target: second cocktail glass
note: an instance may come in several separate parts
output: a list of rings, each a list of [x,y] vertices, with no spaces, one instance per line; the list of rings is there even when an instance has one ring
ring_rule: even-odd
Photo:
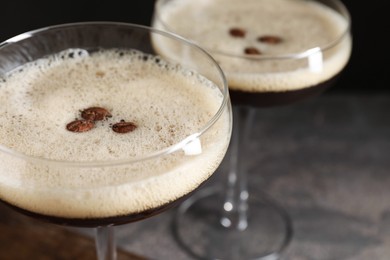
[[[311,1],[291,0],[250,0],[238,1],[230,0],[202,1],[180,0],[160,0],[156,3],[153,21],[153,27],[174,32],[198,43],[212,54],[227,75],[234,111],[234,123],[226,185],[202,190],[180,206],[173,222],[174,234],[178,241],[189,254],[200,259],[277,259],[292,238],[292,223],[287,213],[278,204],[257,188],[247,184],[262,176],[252,174],[248,179],[245,161],[247,147],[256,109],[261,109],[290,104],[318,95],[331,86],[348,62],[351,53],[352,41],[350,30],[350,16],[345,6],[338,0]],[[168,50],[169,46],[165,45],[163,49]]]

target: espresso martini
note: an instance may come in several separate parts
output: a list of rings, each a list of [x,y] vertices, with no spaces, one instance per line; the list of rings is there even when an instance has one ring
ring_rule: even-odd
[[[230,120],[226,108],[219,119],[204,135],[197,136],[222,106],[223,96],[220,89],[210,81],[195,72],[165,61],[159,57],[133,50],[105,50],[91,52],[81,49],[69,49],[23,65],[12,71],[0,79],[0,172],[0,200],[28,214],[58,223],[82,226],[94,226],[123,223],[140,219],[158,212],[184,196],[189,194],[207,180],[219,165],[226,151],[229,142]],[[169,150],[186,143],[175,152]]]
[[[344,16],[320,2],[296,0],[249,0],[241,1],[231,0],[201,1],[183,0],[157,1],[153,27],[177,33],[198,43],[212,54],[227,75],[232,100],[233,104],[246,104],[254,106],[264,106],[277,105],[289,103],[320,93],[332,83],[348,62],[351,52],[351,37],[348,33],[349,20],[348,16]],[[162,52],[169,52],[172,47],[160,41],[159,47]]]

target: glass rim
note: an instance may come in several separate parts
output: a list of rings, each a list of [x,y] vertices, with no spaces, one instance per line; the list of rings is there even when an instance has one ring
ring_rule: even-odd
[[[332,48],[340,42],[350,33],[351,29],[351,17],[350,13],[346,7],[344,3],[339,0],[327,0],[337,6],[339,13],[345,18],[347,26],[341,34],[335,39],[327,44],[320,46],[316,46],[300,52],[274,55],[266,54],[259,55],[237,54],[233,54],[223,51],[210,48],[202,47],[204,49],[208,52],[213,54],[226,56],[232,58],[252,60],[274,60],[295,59],[299,59],[306,58],[316,53],[325,51]],[[179,33],[172,29],[170,27],[161,17],[159,10],[161,7],[162,3],[172,0],[156,0],[154,18],[158,20],[168,31],[178,35]],[[194,40],[190,40],[196,44],[199,44]],[[323,3],[323,1],[315,1]]]
[[[222,115],[225,109],[229,104],[229,91],[226,77],[222,69],[212,56],[204,49],[195,43],[190,41],[179,35],[161,30],[156,29],[149,26],[132,23],[109,21],[87,21],[85,22],[79,22],[65,23],[47,26],[25,32],[12,37],[0,43],[0,50],[10,44],[14,44],[34,36],[37,34],[50,30],[57,30],[63,28],[82,26],[88,25],[90,26],[99,25],[122,26],[160,35],[170,38],[197,50],[208,59],[212,62],[221,78],[221,82],[223,86],[221,93],[223,97],[222,101],[217,111],[199,131],[187,136],[178,142],[165,148],[151,152],[145,155],[130,158],[107,160],[75,161],[76,160],[60,160],[28,155],[7,147],[4,145],[0,144],[0,153],[4,153],[13,156],[30,161],[52,164],[70,167],[100,167],[117,166],[136,163],[171,154],[180,150],[193,141],[199,138],[211,128]]]

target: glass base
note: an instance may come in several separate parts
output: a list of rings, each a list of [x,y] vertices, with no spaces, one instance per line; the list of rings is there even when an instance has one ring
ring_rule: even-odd
[[[223,204],[221,193],[221,189],[211,188],[201,190],[182,203],[176,212],[172,225],[174,236],[177,241],[189,254],[197,259],[215,259],[232,260],[261,259],[271,260],[278,259],[290,241],[292,234],[292,226],[290,218],[284,210],[273,201],[266,197],[259,197],[249,196],[248,203],[248,225],[246,229],[241,231],[237,229],[224,227],[221,223],[221,208]]]

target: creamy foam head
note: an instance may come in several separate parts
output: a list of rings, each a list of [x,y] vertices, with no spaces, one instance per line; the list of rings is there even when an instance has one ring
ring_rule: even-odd
[[[161,59],[135,51],[112,50],[89,54],[86,50],[72,49],[28,64],[9,74],[0,87],[0,144],[25,155],[55,160],[74,161],[100,161],[137,158],[162,150],[201,130],[219,109],[223,98],[219,89],[211,82],[195,73],[189,73],[181,67],[168,64]],[[201,154],[187,157],[184,150],[156,159],[115,167],[95,167],[89,168],[69,167],[41,162],[28,162],[4,153],[0,153],[0,198],[25,209],[44,214],[68,217],[104,217],[134,213],[166,204],[193,190],[211,175],[222,159],[228,143],[229,119],[225,112],[221,120],[200,138]],[[80,110],[95,106],[104,107],[112,114],[111,118],[97,122],[92,130],[82,133],[69,132],[65,125],[80,116]],[[109,125],[122,120],[134,122],[138,127],[133,132],[125,134],[114,133]]]
[[[341,71],[349,59],[351,48],[351,42],[350,35],[346,35],[337,45],[326,51],[298,61],[274,59],[268,60],[244,59],[245,49],[249,47],[255,48],[261,52],[261,56],[283,55],[301,53],[313,48],[326,46],[340,38],[348,27],[348,21],[337,12],[317,2],[297,0],[221,0],[211,1],[171,0],[158,2],[156,6],[156,15],[153,23],[156,28],[173,31],[197,42],[203,47],[211,52],[214,57],[219,63],[227,75],[231,89],[253,92],[282,91],[299,89],[316,85],[331,78]],[[279,36],[284,40],[276,45],[258,41],[259,36]],[[241,28],[246,34],[234,38],[229,32],[233,28]],[[171,47],[160,40],[159,48],[162,53],[168,52]]]

